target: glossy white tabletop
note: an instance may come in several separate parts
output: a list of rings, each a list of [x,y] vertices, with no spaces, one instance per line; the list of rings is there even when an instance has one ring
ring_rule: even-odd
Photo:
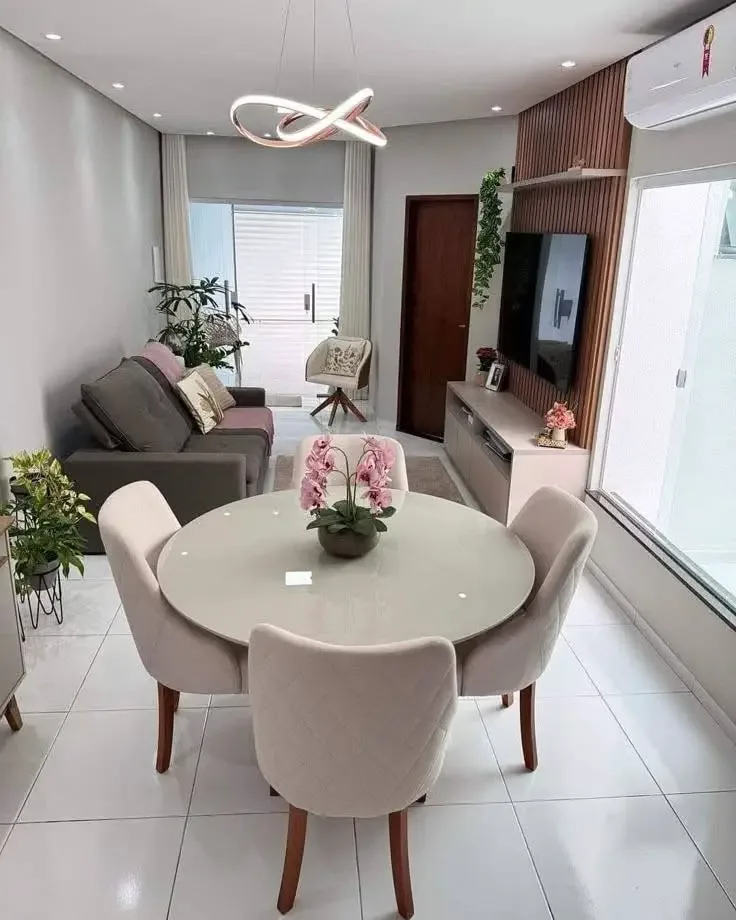
[[[388,532],[381,535],[378,546],[361,559],[337,559],[323,552],[316,533],[305,529],[310,517],[300,509],[296,491],[281,491],[243,500],[214,510],[187,524],[171,538],[160,555],[156,571],[163,594],[177,611],[203,629],[240,644],[247,644],[253,626],[266,622],[299,634],[334,644],[364,645],[441,635],[456,643],[497,626],[516,612],[530,593],[534,578],[533,560],[524,544],[500,523],[466,506],[418,493],[394,492],[396,515],[387,521]]]

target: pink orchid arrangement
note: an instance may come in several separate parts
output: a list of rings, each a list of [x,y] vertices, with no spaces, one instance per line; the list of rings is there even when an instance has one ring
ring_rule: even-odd
[[[566,403],[554,402],[553,407],[545,414],[545,422],[548,428],[553,429],[568,430],[576,427],[575,417],[573,411],[568,408]]]
[[[385,532],[387,528],[382,519],[393,515],[390,472],[396,460],[394,448],[387,442],[375,437],[364,437],[364,448],[354,471],[350,470],[350,463],[345,452],[333,444],[331,436],[321,436],[314,441],[305,463],[305,471],[300,488],[300,505],[305,511],[309,511],[313,518],[307,529],[326,527],[332,533],[348,529],[368,537],[376,532]],[[327,491],[328,476],[335,472],[345,478],[346,498],[328,506]],[[358,504],[358,487],[365,487],[361,497],[368,500],[368,506]],[[337,466],[336,455],[343,455],[344,470]]]

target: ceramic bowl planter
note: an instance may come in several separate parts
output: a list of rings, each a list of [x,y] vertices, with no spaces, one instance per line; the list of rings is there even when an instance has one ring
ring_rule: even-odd
[[[318,535],[319,543],[328,554],[341,558],[360,558],[375,548],[379,540],[379,534],[375,530],[370,534],[360,534],[348,529],[332,533],[326,527],[318,528]]]

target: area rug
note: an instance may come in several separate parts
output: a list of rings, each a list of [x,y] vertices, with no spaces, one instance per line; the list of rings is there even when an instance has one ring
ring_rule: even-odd
[[[463,497],[439,457],[423,456],[406,456],[406,462],[410,491],[417,492],[438,497],[465,505]],[[274,491],[281,491],[292,488],[294,456],[278,455],[275,462]]]

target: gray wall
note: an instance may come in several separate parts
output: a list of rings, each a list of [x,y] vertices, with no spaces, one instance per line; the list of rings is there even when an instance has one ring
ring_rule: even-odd
[[[379,419],[396,422],[397,400],[406,195],[478,193],[483,174],[490,170],[504,166],[509,173],[515,158],[517,127],[515,118],[495,118],[404,127],[387,130],[388,146],[376,152],[375,162],[371,336],[375,347],[373,392]],[[495,345],[498,325],[498,300],[500,272],[498,271],[490,301],[482,311],[472,310],[469,351],[482,344]]]
[[[187,170],[190,199],[234,201],[275,201],[293,203],[340,205],[343,200],[343,190],[345,145],[341,142],[332,141],[296,149],[277,150],[261,147],[245,139],[201,136],[188,136],[187,141]]]
[[[74,423],[69,407],[77,396],[80,382],[106,371],[124,355],[141,347],[154,329],[155,317],[146,290],[152,282],[152,245],[161,243],[161,217],[158,133],[0,29],[0,276],[2,280],[0,323],[3,344],[0,373],[3,408],[0,418],[0,455],[45,445],[63,451]]]

